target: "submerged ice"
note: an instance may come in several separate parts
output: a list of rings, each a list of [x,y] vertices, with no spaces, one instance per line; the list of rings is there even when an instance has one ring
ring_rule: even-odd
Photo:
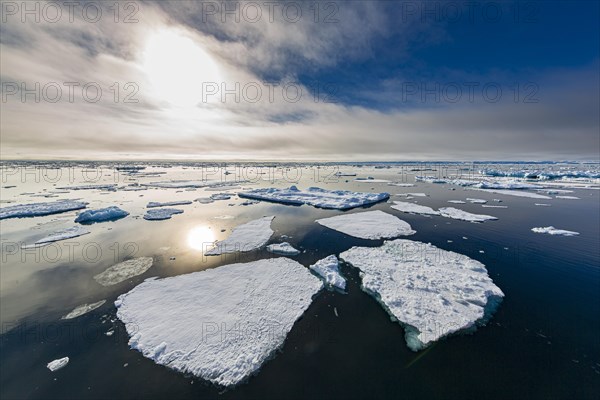
[[[392,317],[404,326],[407,344],[412,350],[417,351],[446,336],[475,326],[480,322],[484,322],[493,308],[505,294],[490,279],[484,265],[464,255],[440,249],[432,245],[403,239],[385,242],[382,247],[355,247],[340,254],[340,259],[361,270],[362,286],[363,290],[375,297]]]
[[[88,313],[98,308],[103,305],[106,301],[107,300],[102,300],[95,303],[88,304],[84,304],[77,307],[66,315],[61,318],[63,319],[73,319]]]
[[[100,274],[94,276],[94,279],[100,284],[104,286],[109,286],[117,284],[131,278],[142,274],[148,270],[153,264],[153,257],[138,257],[122,262],[110,267]]]

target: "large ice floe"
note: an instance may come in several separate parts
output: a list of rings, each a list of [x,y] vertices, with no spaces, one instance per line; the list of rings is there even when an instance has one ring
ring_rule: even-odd
[[[394,201],[394,205],[390,207],[394,209],[405,213],[427,215],[440,215],[439,211],[436,211],[429,207],[420,205],[414,203],[398,201]]]
[[[530,229],[534,232],[537,233],[541,233],[553,235],[568,236],[574,236],[579,235],[579,232],[558,229],[552,226],[547,226],[549,227],[537,227]]]
[[[71,239],[77,237],[90,233],[90,231],[79,226],[75,226],[70,228],[69,228],[55,232],[43,238],[38,240],[34,244],[26,245],[22,246],[23,249],[28,248],[32,248],[44,246],[51,243],[63,240]]]
[[[88,203],[86,202],[74,200],[58,200],[60,201],[39,203],[23,204],[0,208],[0,219],[31,217],[42,216],[66,212],[85,208]]]
[[[110,267],[100,274],[94,276],[94,279],[100,284],[104,286],[109,286],[117,284],[131,278],[142,274],[148,270],[153,264],[153,257],[138,257],[122,262]]]
[[[327,190],[315,187],[311,187],[305,190],[300,190],[295,185],[287,189],[265,188],[255,189],[238,193],[238,197],[295,205],[300,205],[307,204],[318,208],[333,209],[349,209],[379,202],[389,198],[389,193],[373,193],[357,192],[338,190]]]
[[[492,193],[506,195],[518,197],[524,197],[538,199],[551,199],[551,197],[535,193],[528,192],[516,190],[493,189],[476,189],[485,192]]]
[[[340,254],[340,259],[359,269],[362,280],[362,289],[373,296],[383,306],[393,319],[398,321],[405,327],[405,336],[408,347],[417,351],[444,337],[457,332],[476,327],[479,323],[484,323],[504,295],[502,291],[491,280],[484,265],[464,255],[440,249],[430,244],[402,239],[387,241],[380,247],[355,247]]]
[[[87,210],[79,214],[74,221],[82,224],[89,224],[109,221],[113,221],[124,218],[129,215],[129,212],[125,211],[120,208],[116,206],[112,206],[100,209],[92,210]]]
[[[183,213],[184,211],[180,209],[172,208],[154,208],[147,210],[143,217],[146,220],[162,220],[171,219],[172,215],[179,214]]]
[[[180,200],[182,201],[161,202],[149,202],[146,207],[148,208],[165,207],[183,205],[187,205],[192,204],[192,201],[184,200]]]
[[[319,292],[323,286],[322,282],[299,263],[284,257],[229,265],[189,274],[161,279],[149,279],[118,298],[115,304],[118,309],[117,315],[125,324],[127,331],[131,336],[129,345],[157,363],[181,372],[191,374],[220,385],[227,386],[238,384],[258,371],[262,364],[274,355],[275,351],[282,346],[293,325],[311,304],[313,296]]]
[[[336,288],[341,290],[345,290],[346,284],[346,279],[340,274],[339,267],[339,261],[335,255],[331,255],[327,257],[316,262],[316,263],[309,266],[310,270],[312,271],[320,277],[328,287],[332,288]]]
[[[316,222],[331,229],[341,232],[354,237],[373,240],[385,238],[387,239],[411,235],[416,233],[408,223],[388,213],[378,210],[342,215],[317,220]]]
[[[270,226],[274,216],[269,216],[254,220],[236,227],[228,238],[222,241],[216,242],[215,246],[203,254],[207,255],[217,255],[236,252],[245,252],[257,249],[265,245],[268,241],[274,232]]]
[[[289,256],[300,254],[300,251],[295,248],[290,244],[288,242],[284,242],[282,243],[276,244],[272,244],[267,246],[267,251],[271,252],[271,253]]]
[[[440,214],[445,217],[460,220],[471,222],[482,222],[490,220],[497,220],[498,218],[493,216],[481,214],[475,214],[451,207],[444,207],[439,209]]]
[[[95,303],[88,304],[84,304],[77,307],[66,315],[61,318],[63,319],[73,319],[88,313],[102,306],[106,301],[107,300],[102,300]]]
[[[47,364],[47,368],[52,372],[53,372],[66,366],[69,362],[69,357],[62,357],[64,358],[57,359],[52,361]]]

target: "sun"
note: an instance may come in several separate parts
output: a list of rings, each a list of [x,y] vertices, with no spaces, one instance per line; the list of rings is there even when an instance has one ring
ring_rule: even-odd
[[[163,29],[150,36],[143,52],[142,69],[149,79],[154,96],[173,105],[183,107],[189,107],[197,105],[202,99],[203,82],[213,82],[220,84],[221,79],[218,66],[213,57],[189,36],[177,30],[169,29]]]
[[[193,249],[202,251],[206,249],[211,248],[215,240],[215,236],[211,229],[205,226],[197,226],[189,231],[187,238],[187,243],[189,247]]]

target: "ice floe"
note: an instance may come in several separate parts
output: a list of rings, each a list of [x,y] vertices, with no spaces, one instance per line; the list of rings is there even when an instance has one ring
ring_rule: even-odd
[[[440,214],[445,217],[454,219],[467,221],[472,222],[482,222],[490,220],[497,220],[498,218],[493,216],[480,214],[475,214],[451,207],[444,207],[439,209]]]
[[[557,229],[552,226],[547,226],[549,227],[537,227],[530,229],[534,232],[537,233],[541,233],[553,235],[568,236],[572,236],[579,235],[579,232]]]
[[[296,249],[290,244],[287,242],[282,242],[284,243],[274,244],[269,245],[265,248],[270,252],[276,254],[291,256],[295,255],[300,254],[300,251]]]
[[[53,372],[66,366],[69,362],[69,357],[66,357],[58,359],[52,361],[47,364],[47,368],[52,372]]]
[[[416,185],[412,183],[403,183],[391,182],[387,184],[389,185],[388,186],[406,187],[413,187]]]
[[[341,274],[339,270],[339,261],[335,255],[331,255],[325,258],[324,258],[309,266],[310,270],[312,271],[320,277],[328,287],[337,288],[341,290],[345,290],[346,284],[346,280]]]
[[[551,197],[534,193],[516,190],[489,189],[475,189],[490,193],[500,194],[518,197],[524,197],[538,199],[551,199]]]
[[[346,214],[317,220],[316,222],[331,229],[341,232],[354,237],[373,240],[385,238],[387,239],[410,235],[416,233],[407,222],[400,219],[395,216],[379,210],[369,211],[350,214]]]
[[[287,189],[265,188],[255,189],[238,193],[238,197],[268,201],[286,204],[299,205],[305,204],[320,208],[331,209],[349,209],[379,202],[389,198],[389,193],[369,193],[338,190],[336,191],[323,189],[315,187],[311,187],[305,190],[299,190],[295,185]]]
[[[226,239],[222,241],[216,242],[215,247],[205,252],[205,255],[217,255],[236,252],[245,252],[257,249],[265,245],[268,241],[274,232],[270,226],[274,216],[267,216],[238,226],[234,228],[230,236]]]
[[[414,214],[429,215],[440,215],[440,211],[436,211],[429,207],[407,202],[398,201],[394,201],[394,205],[390,206],[394,209],[402,212]]]
[[[340,254],[340,259],[359,269],[362,280],[362,289],[378,300],[394,320],[398,320],[405,328],[406,343],[412,350],[417,351],[446,336],[473,327],[485,320],[504,294],[491,280],[484,265],[464,255],[440,249],[432,245],[403,239],[385,242],[382,247],[355,247]]]
[[[129,215],[129,212],[125,211],[120,208],[116,206],[111,206],[109,207],[100,209],[92,210],[87,210],[81,213],[76,217],[75,222],[86,224],[96,223],[108,221],[113,221],[124,218]]]
[[[558,195],[559,196],[554,196],[558,199],[578,200],[580,199],[580,198],[576,196]]]
[[[457,204],[466,204],[466,202],[461,200],[449,200],[446,202],[450,203]]]
[[[129,345],[157,363],[181,372],[191,374],[220,385],[229,386],[240,383],[258,371],[263,363],[275,354],[276,350],[282,346],[289,331],[309,306],[313,298],[323,287],[322,282],[299,263],[284,257],[227,265],[194,273],[161,279],[147,280],[127,293],[120,296],[115,303],[118,309],[117,315],[124,323],[130,336]]]
[[[83,185],[73,186],[59,187],[56,189],[63,190],[102,190],[114,191],[118,188],[116,184],[91,184],[89,185]]]
[[[161,202],[149,202],[146,207],[149,208],[165,207],[183,205],[187,205],[192,204],[192,201],[182,200],[181,201]]]
[[[142,184],[143,186],[172,189],[173,188],[205,188],[212,187],[212,188],[224,186],[231,186],[239,184],[242,181],[232,182],[225,182],[221,180],[202,180],[198,181],[182,180],[172,180],[174,181],[169,181],[153,182]]]
[[[81,236],[91,232],[79,226],[75,226],[70,228],[69,228],[55,232],[43,238],[38,240],[34,243],[29,245],[22,246],[23,249],[30,248],[40,247],[46,245],[50,243],[73,238]]]
[[[365,178],[356,178],[355,180],[356,182],[371,183],[388,183],[391,181],[384,179],[377,179],[372,177],[369,177]]]
[[[145,215],[142,217],[146,220],[162,220],[171,219],[172,215],[179,214],[183,213],[184,211],[180,209],[170,208],[157,208],[151,209],[146,211]]]
[[[31,217],[42,216],[82,209],[86,207],[88,203],[86,202],[74,200],[61,200],[53,202],[23,204],[5,207],[0,208],[0,219]]]
[[[102,300],[95,303],[88,304],[84,304],[77,307],[66,315],[61,318],[63,319],[73,319],[88,313],[102,306],[106,301],[107,300]]]
[[[101,273],[93,277],[100,284],[104,286],[109,286],[117,284],[131,278],[142,274],[148,270],[153,264],[153,257],[138,257],[117,264],[110,267]]]
[[[467,198],[466,200],[473,204],[486,204],[487,202],[487,200],[474,198]]]

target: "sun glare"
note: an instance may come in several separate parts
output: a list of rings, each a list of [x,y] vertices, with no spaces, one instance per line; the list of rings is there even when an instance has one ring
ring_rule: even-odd
[[[190,38],[177,31],[164,29],[150,37],[144,49],[142,67],[148,77],[155,95],[160,99],[168,102],[173,105],[184,107],[196,106],[202,99],[202,82],[220,82],[220,76],[217,64],[209,53]]]
[[[187,237],[187,243],[189,247],[195,250],[202,250],[210,248],[212,243],[215,241],[215,236],[211,229],[205,226],[199,226],[190,230]]]

